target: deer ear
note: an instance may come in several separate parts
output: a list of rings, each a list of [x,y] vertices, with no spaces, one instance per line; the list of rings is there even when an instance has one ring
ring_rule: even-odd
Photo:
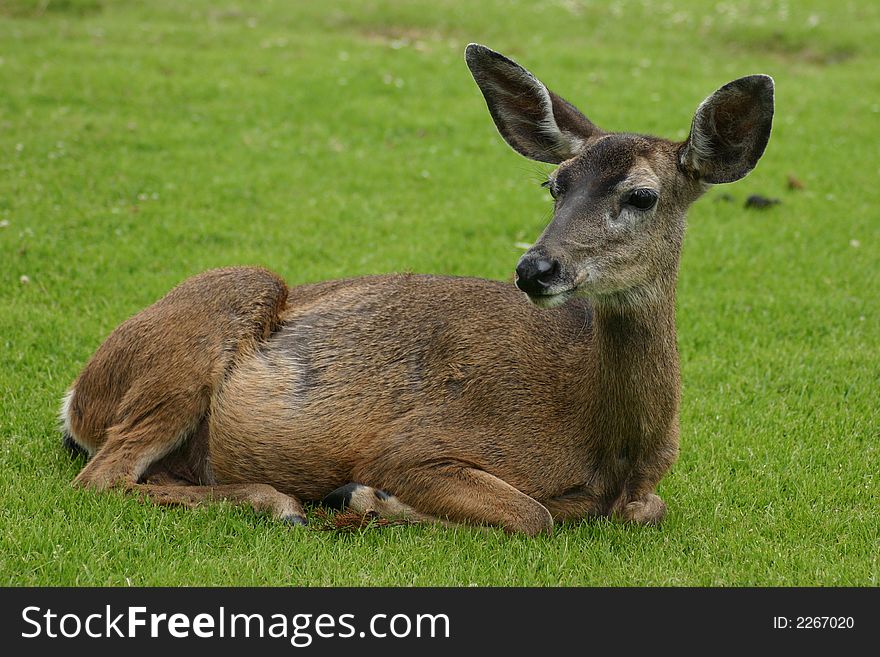
[[[465,52],[466,62],[486,101],[490,113],[501,135],[514,150],[531,159],[551,163],[559,163],[580,153],[588,140],[600,134],[600,130],[572,105],[550,91],[529,72],[508,58],[482,45],[469,44]]]
[[[679,162],[682,168],[696,175],[704,182],[713,184],[733,182],[742,178],[754,168],[762,155],[769,140],[774,110],[774,83],[772,78],[766,75],[750,75],[726,84],[703,101],[697,109],[692,124],[690,135],[679,152]]]

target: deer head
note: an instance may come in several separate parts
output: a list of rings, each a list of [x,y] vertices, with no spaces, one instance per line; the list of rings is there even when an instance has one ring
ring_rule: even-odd
[[[632,304],[674,289],[687,209],[710,185],[737,181],[754,168],[769,140],[774,108],[774,83],[768,75],[752,75],[729,82],[705,99],[697,108],[687,140],[679,143],[655,137],[602,130],[517,63],[481,45],[471,44],[466,48],[466,61],[483,95],[500,134],[514,150],[531,159],[559,165],[544,182],[555,202],[553,218],[535,244],[522,256],[516,268],[516,285],[539,307],[554,307],[577,295],[607,303]]]

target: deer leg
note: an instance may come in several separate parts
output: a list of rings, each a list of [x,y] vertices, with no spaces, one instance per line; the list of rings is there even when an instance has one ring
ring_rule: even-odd
[[[661,462],[661,467],[641,468],[632,474],[623,492],[611,506],[611,515],[627,522],[651,525],[659,525],[665,517],[667,509],[666,505],[656,493],[656,487],[662,475],[669,467],[670,461]]]
[[[602,514],[602,501],[597,498],[594,492],[589,492],[585,490],[575,490],[557,497],[542,501],[551,514],[555,522],[577,521],[589,517],[595,517]]]
[[[257,483],[212,485],[195,485],[203,476],[200,453],[207,439],[207,426],[204,422],[180,449],[160,459],[156,455],[173,447],[174,441],[161,440],[163,423],[139,423],[137,430],[126,432],[110,431],[108,438],[97,454],[76,479],[76,483],[93,487],[104,487],[117,484],[127,492],[134,493],[161,505],[178,505],[188,507],[219,501],[250,505],[256,512],[267,512],[275,518],[291,524],[306,525],[305,513],[298,499],[280,492],[270,485]],[[196,472],[190,468],[196,464]]]
[[[95,455],[76,479],[76,484],[102,489],[118,484],[134,484],[153,463],[175,450],[195,431],[207,413],[212,395],[221,387],[229,371],[245,356],[252,353],[281,324],[280,313],[286,303],[287,289],[283,281],[268,271],[252,268],[234,268],[209,271],[184,281],[161,299],[119,326],[96,351],[65,397],[62,412],[66,440]]]
[[[358,483],[352,482],[336,489],[322,499],[322,505],[337,509],[350,509],[360,514],[375,513],[380,517],[387,518],[399,518],[416,521],[436,522],[440,519],[419,512],[400,501],[397,497],[382,490]]]
[[[380,479],[383,483],[382,490],[392,490],[401,503],[410,507],[420,514],[437,519],[469,524],[499,526],[511,533],[520,532],[530,535],[551,532],[553,521],[548,510],[540,503],[494,475],[464,463],[453,461],[446,462],[417,466],[394,473],[383,473]]]
[[[118,484],[135,484],[150,465],[173,451],[191,435],[204,414],[209,403],[209,389],[191,393],[176,395],[159,404],[149,398],[149,392],[145,390],[143,395],[137,389],[125,399],[126,420],[108,428],[104,442],[93,457],[74,480],[76,485],[102,490]]]
[[[630,498],[615,505],[613,514],[625,521],[641,524],[654,525],[660,524],[666,515],[666,505],[660,497],[653,492],[649,492],[634,498]]]
[[[637,498],[621,496],[612,506],[611,515],[627,522],[655,525],[660,523],[665,516],[666,506],[660,497],[653,493],[646,493]],[[592,495],[576,493],[546,500],[542,502],[550,512],[555,522],[579,521],[587,518],[608,515],[607,508]]]
[[[656,493],[656,488],[660,480],[677,458],[678,450],[677,432],[652,455],[652,459],[642,461],[636,464],[628,480],[623,493],[612,506],[612,514],[627,522],[654,525],[660,524],[666,515],[667,506]]]
[[[306,525],[305,513],[299,500],[294,497],[280,492],[271,485],[258,483],[214,485],[206,486],[167,484],[169,483],[147,483],[126,485],[126,490],[139,494],[159,505],[177,505],[191,508],[206,503],[222,501],[250,505],[256,512],[267,512],[275,518],[293,525]],[[155,481],[169,481],[160,474],[156,476]]]

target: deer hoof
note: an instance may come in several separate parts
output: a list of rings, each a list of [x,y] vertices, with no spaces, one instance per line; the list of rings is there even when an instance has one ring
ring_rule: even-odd
[[[625,521],[642,524],[655,525],[660,524],[666,515],[667,507],[660,497],[655,494],[648,494],[641,498],[627,503],[623,511],[622,516]]]

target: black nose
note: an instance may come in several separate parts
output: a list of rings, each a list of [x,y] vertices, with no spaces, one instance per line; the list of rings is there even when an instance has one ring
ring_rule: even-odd
[[[516,268],[517,279],[516,284],[520,290],[534,296],[542,294],[550,286],[553,279],[559,271],[559,262],[543,257],[525,257],[520,260]]]

